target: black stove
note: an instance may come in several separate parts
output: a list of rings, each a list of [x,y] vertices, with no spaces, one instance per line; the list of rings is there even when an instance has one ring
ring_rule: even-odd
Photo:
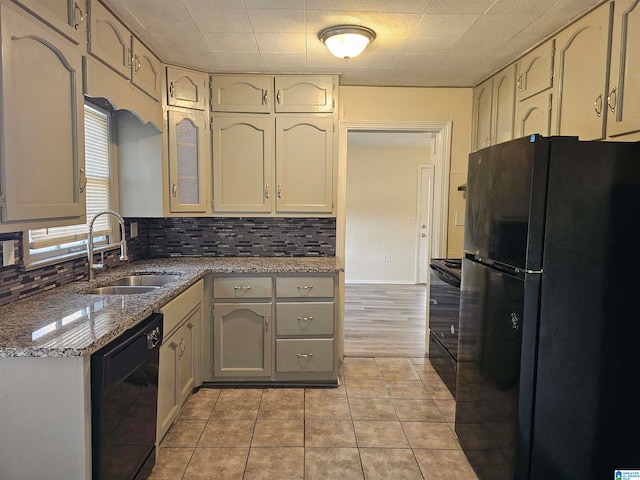
[[[432,272],[430,288],[429,317],[430,342],[429,355],[432,364],[453,395],[456,396],[456,380],[458,345],[459,310],[460,298],[461,270],[462,259],[443,258],[445,259],[431,259],[430,267]]]

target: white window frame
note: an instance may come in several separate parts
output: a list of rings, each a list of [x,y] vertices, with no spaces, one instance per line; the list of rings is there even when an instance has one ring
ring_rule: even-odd
[[[88,238],[86,234],[78,234],[77,239],[69,242],[52,244],[35,250],[31,249],[30,240],[30,230],[24,230],[23,235],[23,241],[25,269],[29,270],[78,258],[87,257]],[[109,143],[108,147],[109,173],[109,209],[118,211],[119,207],[118,196],[118,180],[114,119],[113,112],[99,106],[89,101],[85,101],[85,109],[91,109],[107,116]],[[109,223],[110,232],[94,235],[94,253],[119,248],[120,236],[120,229],[111,216],[103,216],[99,219],[106,219]],[[87,215],[86,222],[87,227],[94,215]]]

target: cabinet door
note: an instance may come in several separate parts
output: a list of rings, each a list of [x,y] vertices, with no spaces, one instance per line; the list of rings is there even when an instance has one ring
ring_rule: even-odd
[[[207,74],[179,68],[175,67],[167,67],[167,101],[168,105],[195,109],[204,111],[207,107],[208,89],[208,78]]]
[[[133,56],[132,59],[132,83],[154,99],[160,101],[161,97],[162,81],[161,77],[162,73],[162,65],[156,56],[133,36],[132,41]]]
[[[552,86],[553,82],[553,75],[555,44],[555,40],[550,40],[540,46],[521,58],[518,70],[520,72],[517,83],[518,87],[518,97],[519,101],[526,99]]]
[[[248,304],[214,304],[214,350],[215,375],[219,377],[267,377],[271,375],[271,358],[272,350],[271,321],[272,303]]]
[[[334,106],[334,88],[333,77],[329,76],[276,76],[275,81],[276,100],[275,107],[275,112],[282,112],[301,113],[310,112],[333,112]]]
[[[616,0],[613,25],[609,92],[607,102],[609,109],[607,120],[607,135],[614,136],[640,131],[640,67],[640,16],[640,0]]]
[[[75,47],[26,13],[1,5],[2,54],[2,119],[4,144],[2,159],[2,192],[4,196],[3,221],[12,221],[74,217],[68,223],[79,223],[85,217],[84,137],[81,53]]]
[[[85,23],[85,1],[75,0],[13,0],[44,21],[71,40],[76,44],[80,44],[84,42],[86,28]]]
[[[214,212],[271,212],[274,190],[272,182],[273,154],[273,121],[270,117],[252,116],[224,116],[220,115],[213,118],[213,129],[214,199]]]
[[[157,422],[156,439],[159,444],[177,416],[180,409],[180,402],[177,385],[178,383],[178,356],[180,348],[180,337],[175,333],[169,338],[165,338],[160,348],[159,359],[158,395],[157,414]]]
[[[578,136],[583,140],[596,140],[604,138],[606,111],[603,111],[607,80],[610,17],[613,10],[613,2],[602,6],[559,34],[556,39],[557,53],[557,88],[554,135]]]
[[[516,119],[516,131],[517,137],[525,136],[536,133],[541,135],[548,136],[550,131],[550,127],[552,100],[552,93],[543,93],[532,97],[518,104],[518,111]]]
[[[208,135],[206,115],[202,112],[184,112],[168,110],[169,154],[170,212],[206,212],[208,204],[207,173],[207,167],[211,164],[206,160],[209,158],[207,145]]]
[[[477,150],[487,147],[493,143],[491,137],[491,113],[492,105],[493,79],[491,78],[474,88],[473,96],[473,108],[474,130],[472,141],[472,149]]]
[[[176,336],[178,340],[178,369],[177,396],[180,406],[182,406],[194,389],[196,382],[195,378],[199,356],[198,342],[199,336],[199,327],[201,323],[201,317],[202,313],[201,306],[197,306],[199,307],[191,313],[184,322],[183,326],[177,331]]]
[[[212,111],[219,112],[269,113],[272,109],[272,99],[273,77],[267,76],[214,76],[211,77],[212,87]]]
[[[125,26],[98,1],[93,1],[90,13],[90,26],[88,46],[88,52],[115,71],[127,79],[131,78],[132,55],[131,48],[131,34]]]
[[[516,88],[516,64],[513,64],[508,67],[497,74],[493,77],[492,114],[492,144],[501,143],[510,140],[514,138],[515,102]]]
[[[333,118],[286,117],[277,119],[276,146],[277,203],[276,209],[278,213],[303,212],[326,213],[332,212],[333,176]]]

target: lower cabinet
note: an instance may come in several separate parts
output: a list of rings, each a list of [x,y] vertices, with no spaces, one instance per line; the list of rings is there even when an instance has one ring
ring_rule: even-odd
[[[203,282],[201,280],[160,309],[164,316],[163,325],[163,342],[160,349],[160,355],[158,389],[158,403],[156,439],[158,443],[162,440],[198,382],[199,349],[200,333],[202,321]]]
[[[333,274],[308,274],[302,275],[279,274],[273,275],[220,276],[213,279],[214,381],[299,382],[335,382],[337,378],[337,353],[334,340],[336,315],[336,280]]]

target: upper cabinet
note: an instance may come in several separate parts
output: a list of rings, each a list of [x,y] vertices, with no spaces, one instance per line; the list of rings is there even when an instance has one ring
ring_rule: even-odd
[[[16,3],[25,8],[48,24],[73,42],[78,45],[83,44],[85,40],[86,24],[85,0],[12,0]]]
[[[212,112],[262,113],[332,113],[334,109],[334,92],[336,88],[336,81],[334,76],[302,75],[273,76],[245,75],[213,75],[211,79],[212,99]]]
[[[476,150],[512,139],[514,134],[515,93],[516,89],[516,64],[512,64],[478,86],[474,88],[473,117],[474,124],[473,128],[472,149]]]
[[[516,137],[521,137],[533,134],[538,134],[546,136],[550,135],[550,127],[552,103],[552,93],[541,93],[519,103],[516,118],[515,127]]]
[[[91,4],[90,15],[90,27],[88,37],[88,52],[107,66],[119,74],[152,98],[157,101],[161,101],[162,91],[162,79],[163,67],[158,58],[132,35],[126,27],[108,10],[100,3],[94,0]]]
[[[553,72],[554,64],[555,44],[554,40],[549,40],[522,57],[518,63],[518,67],[519,74],[517,82],[518,94],[518,100],[521,101],[526,99],[549,88],[553,85]]]
[[[640,0],[616,0],[612,34],[612,41],[609,90],[606,103],[609,110],[607,120],[607,135],[612,137],[640,131],[640,47]]]
[[[276,209],[277,213],[314,212],[331,213],[333,208],[332,202],[333,156],[333,118],[310,119],[305,117],[276,118]]]
[[[331,113],[334,109],[334,79],[330,76],[275,76],[275,112],[302,113]]]
[[[553,134],[560,135],[578,136],[584,140],[597,140],[605,138],[606,98],[608,76],[608,56],[610,41],[610,31],[609,27],[613,10],[613,3],[603,5],[561,32],[556,38],[556,83],[555,87],[556,97]]]
[[[211,111],[217,112],[260,113],[268,113],[272,111],[273,92],[273,77],[269,76],[261,76],[245,75],[235,76],[215,75],[211,77]]]
[[[172,106],[188,108],[198,110],[207,110],[207,106],[209,76],[205,73],[199,72],[176,67],[167,67],[167,105]]]
[[[1,106],[3,137],[1,181],[2,222],[23,222],[58,219],[57,223],[73,224],[84,220],[85,213],[84,138],[82,71],[82,54],[76,47],[27,13],[10,5],[1,4],[0,8],[2,43],[2,101]],[[9,231],[16,231],[16,224],[8,226]]]

